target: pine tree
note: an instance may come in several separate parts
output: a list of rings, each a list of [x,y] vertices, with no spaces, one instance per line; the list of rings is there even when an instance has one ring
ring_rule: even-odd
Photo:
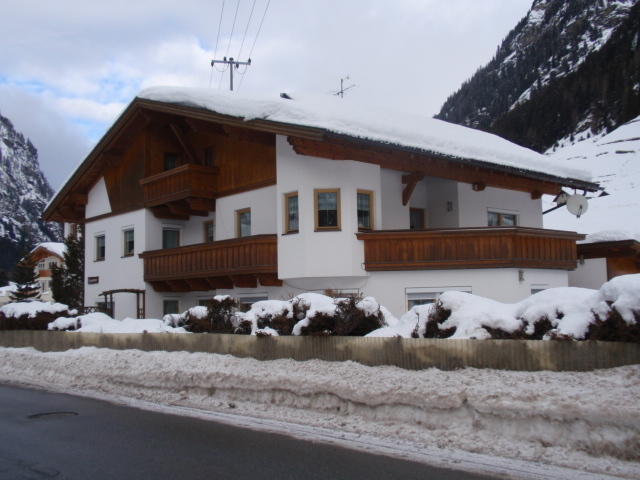
[[[84,234],[76,235],[69,235],[65,240],[64,266],[52,268],[52,279],[51,288],[53,297],[56,302],[62,303],[68,305],[69,307],[81,309],[84,305]]]
[[[10,294],[12,302],[26,302],[40,299],[40,285],[37,281],[34,265],[23,261],[17,265],[14,271],[14,281],[16,284],[16,290]]]

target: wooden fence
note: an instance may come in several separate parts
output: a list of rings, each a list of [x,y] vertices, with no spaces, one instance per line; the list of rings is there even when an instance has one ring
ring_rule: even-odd
[[[466,367],[529,371],[549,370],[558,371],[585,371],[640,363],[640,345],[631,343],[588,341],[466,340],[344,337],[263,337],[223,334],[107,334],[39,331],[0,331],[0,347],[32,347],[43,352],[60,351],[88,346],[115,349],[137,349],[145,351],[180,351],[216,353],[267,360],[290,358],[301,361],[315,359],[330,361],[353,361],[372,366],[387,365],[416,370],[435,367],[446,371]]]

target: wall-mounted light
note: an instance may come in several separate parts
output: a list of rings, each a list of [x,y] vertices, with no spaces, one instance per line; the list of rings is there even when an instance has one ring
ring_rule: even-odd
[[[525,280],[525,274],[524,270],[520,269],[519,271],[518,269],[518,278],[519,282],[524,282]]]
[[[447,201],[446,204],[446,211],[448,212],[452,212],[453,210],[453,202],[451,201]]]

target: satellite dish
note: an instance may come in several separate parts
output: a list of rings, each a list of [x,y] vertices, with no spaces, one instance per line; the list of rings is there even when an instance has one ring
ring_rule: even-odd
[[[588,201],[585,196],[581,195],[574,194],[569,196],[566,201],[566,205],[569,212],[574,215],[578,218],[588,210]]]

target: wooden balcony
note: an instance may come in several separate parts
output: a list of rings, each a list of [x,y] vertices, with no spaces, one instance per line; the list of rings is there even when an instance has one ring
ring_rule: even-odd
[[[283,283],[277,278],[277,242],[276,235],[257,235],[248,237],[145,252],[139,255],[144,259],[144,280],[150,283],[156,291],[178,292],[195,291],[204,291],[240,287],[255,288],[259,284],[265,286],[279,286]]]
[[[207,212],[215,210],[215,184],[217,172],[217,168],[193,164],[186,164],[139,180],[143,190],[144,206],[151,209],[155,215],[161,218],[177,218],[188,219],[190,215],[199,215],[206,216]]]
[[[402,231],[377,231],[357,234],[357,238],[364,241],[365,270],[370,271],[475,268],[521,268],[576,269],[577,257],[576,241],[585,237],[573,232],[518,227],[485,227],[472,228]]]

